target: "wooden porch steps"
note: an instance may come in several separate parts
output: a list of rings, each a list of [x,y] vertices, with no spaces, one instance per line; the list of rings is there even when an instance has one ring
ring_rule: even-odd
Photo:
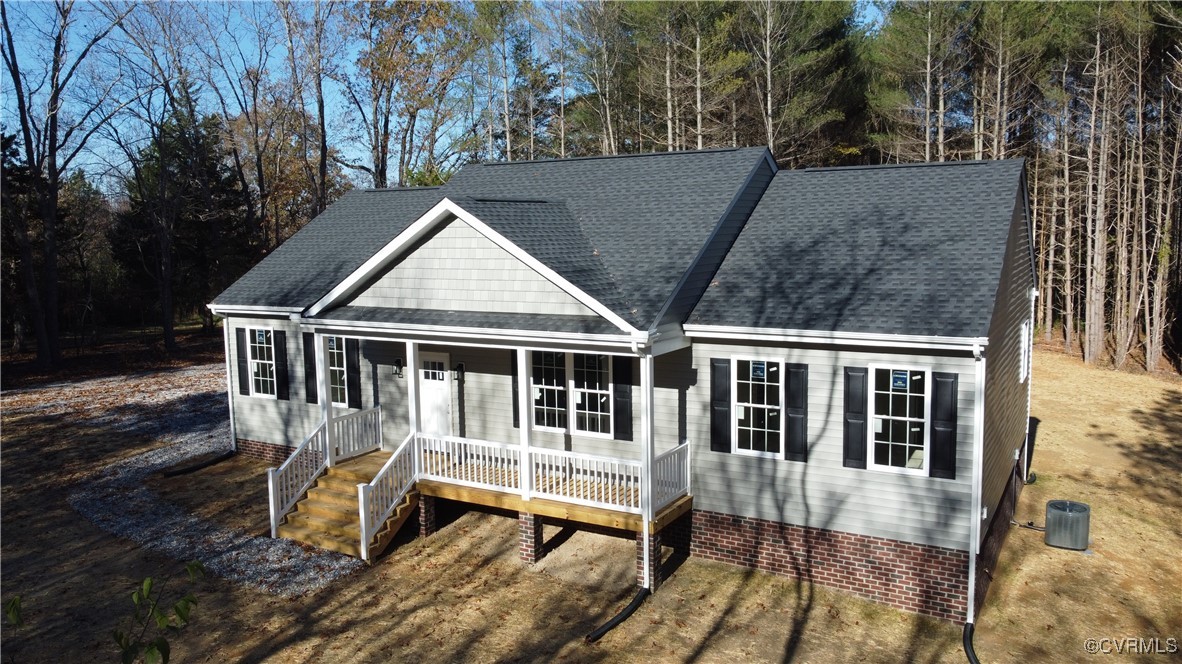
[[[369,482],[382,466],[389,454],[369,454],[328,469],[278,528],[279,536],[325,549],[360,558],[360,523],[357,484]],[[411,491],[397,507],[370,544],[369,551],[371,561],[386,548],[418,504],[419,492]]]

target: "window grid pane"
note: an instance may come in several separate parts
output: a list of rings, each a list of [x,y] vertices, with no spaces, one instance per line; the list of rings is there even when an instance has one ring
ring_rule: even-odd
[[[924,469],[925,387],[927,372],[886,368],[876,368],[873,384],[875,389],[872,401],[874,409],[874,464],[879,465],[913,469]]]
[[[567,428],[566,360],[565,353],[534,351],[532,355],[532,364],[531,381],[534,392],[534,425],[551,428]]]
[[[342,405],[347,404],[347,396],[344,339],[337,337],[328,337],[328,356],[330,391],[330,398],[332,403]]]
[[[272,396],[277,395],[274,362],[274,352],[272,342],[272,331],[262,329],[252,329],[247,331],[249,357],[250,361],[251,381],[253,393]]]
[[[608,356],[577,354],[573,356],[575,431],[596,433],[611,433],[610,366]]]
[[[781,373],[780,363],[738,359],[736,375],[737,435],[736,442],[738,449],[771,454],[779,454],[781,450],[781,421],[780,417]]]

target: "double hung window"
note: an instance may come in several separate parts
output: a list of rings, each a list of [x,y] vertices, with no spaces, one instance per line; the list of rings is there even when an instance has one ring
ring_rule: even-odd
[[[873,446],[872,467],[900,472],[924,472],[926,468],[929,409],[929,372],[925,369],[897,367],[871,366],[872,388],[870,392],[870,438]]]
[[[545,351],[533,351],[530,376],[533,398],[533,418],[535,428],[612,436],[612,403],[611,362],[609,356],[598,354],[580,354]]]

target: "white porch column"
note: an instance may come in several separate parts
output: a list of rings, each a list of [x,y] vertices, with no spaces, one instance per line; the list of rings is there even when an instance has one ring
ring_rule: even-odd
[[[315,333],[315,344],[317,375],[317,387],[318,399],[325,427],[326,453],[326,462],[329,467],[334,466],[336,461],[336,443],[332,417],[331,396],[329,392],[328,337],[319,333]]]
[[[407,378],[408,418],[410,433],[419,434],[419,400],[418,391],[419,361],[419,350],[417,342],[406,342],[407,350],[407,360],[406,364]]]
[[[643,454],[642,463],[642,492],[641,496],[644,576],[643,587],[651,589],[654,587],[651,558],[658,553],[651,550],[651,524],[654,518],[653,509],[653,460],[655,455],[654,414],[654,359],[650,352],[640,357],[640,384],[643,404],[641,423],[641,438]]]
[[[519,474],[523,500],[530,500],[533,489],[533,465],[530,456],[530,442],[532,425],[531,370],[531,366],[529,362],[529,351],[523,348],[517,348],[516,355],[518,370],[518,397],[520,442],[521,446]]]

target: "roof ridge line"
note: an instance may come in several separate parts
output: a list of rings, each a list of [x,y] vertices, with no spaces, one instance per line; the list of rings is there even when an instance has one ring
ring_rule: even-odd
[[[745,147],[731,147],[711,148],[699,150],[684,150],[634,153],[611,155],[590,155],[574,157],[556,158],[549,158],[519,161],[470,163],[469,166],[507,166],[548,163],[617,159],[666,156],[732,152],[751,149],[765,149],[764,146],[749,146]]]

